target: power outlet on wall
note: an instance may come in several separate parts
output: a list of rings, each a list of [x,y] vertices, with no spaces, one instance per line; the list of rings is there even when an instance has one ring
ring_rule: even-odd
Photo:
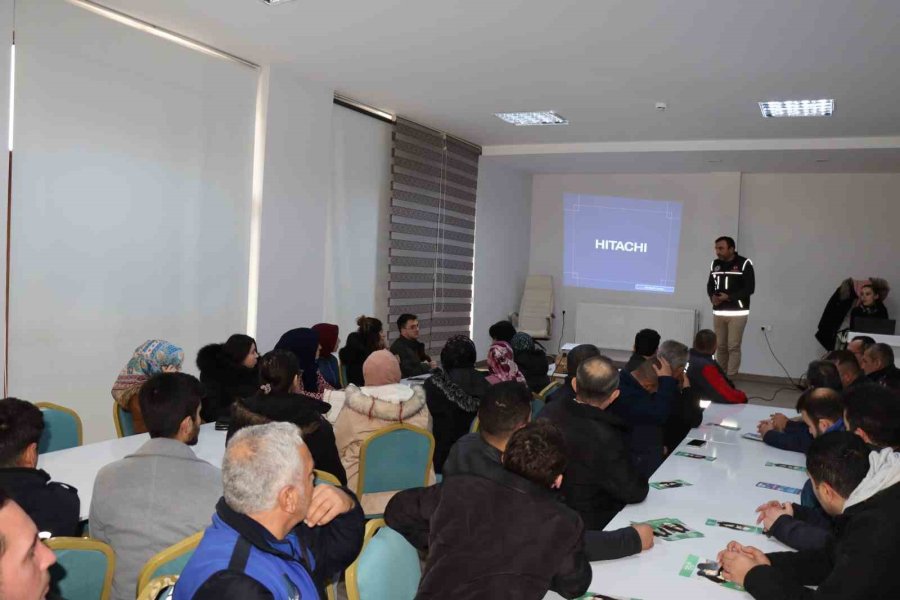
[[[761,326],[760,330],[766,332],[771,332],[773,329],[771,325],[764,325],[762,326]]]

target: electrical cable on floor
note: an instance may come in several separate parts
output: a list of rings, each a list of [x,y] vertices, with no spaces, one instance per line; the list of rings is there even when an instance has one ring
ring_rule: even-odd
[[[764,338],[767,344],[768,348],[774,359],[784,372],[794,389],[804,390],[804,388],[800,384],[800,378],[795,382],[793,378],[783,364],[778,358],[773,349],[765,329],[763,329]]]

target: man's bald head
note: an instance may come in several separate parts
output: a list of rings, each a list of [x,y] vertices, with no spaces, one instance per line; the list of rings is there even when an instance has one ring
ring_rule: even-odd
[[[619,374],[617,369],[610,359],[603,356],[595,356],[583,361],[579,366],[577,373],[575,390],[578,401],[604,408],[613,402],[618,395]]]

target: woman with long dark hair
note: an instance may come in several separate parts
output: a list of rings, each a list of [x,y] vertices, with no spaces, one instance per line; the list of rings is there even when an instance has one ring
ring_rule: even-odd
[[[347,369],[348,382],[357,386],[365,385],[363,370],[363,365],[366,359],[374,352],[385,348],[385,334],[382,323],[379,319],[362,315],[357,320],[358,329],[349,335],[345,347],[340,350],[339,354],[342,366]]]
[[[196,363],[200,373],[200,380],[205,390],[201,406],[201,417],[204,422],[213,422],[230,415],[230,407],[235,400],[252,395],[256,392],[259,382],[257,363],[259,357],[255,340],[251,337],[243,334],[234,334],[223,344],[218,343],[205,346],[198,352]]]
[[[333,427],[325,417],[332,405],[304,393],[299,362],[292,352],[284,350],[274,350],[260,358],[260,377],[261,385],[257,394],[249,398],[236,402],[232,408],[233,418],[228,434],[228,438],[241,427],[257,422],[252,415],[257,415],[273,421],[290,422],[298,426],[314,460],[316,468],[331,473],[346,485],[346,474],[337,451]]]

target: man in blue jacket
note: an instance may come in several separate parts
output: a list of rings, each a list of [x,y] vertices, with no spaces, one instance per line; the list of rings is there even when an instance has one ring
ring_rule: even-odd
[[[662,462],[664,457],[664,428],[681,393],[677,381],[673,376],[672,367],[664,357],[646,360],[630,373],[624,370],[620,372],[619,390],[620,394],[617,401],[609,407],[609,411],[624,421],[631,429],[629,446],[634,465],[643,478],[649,478]]]
[[[353,561],[363,545],[364,515],[353,494],[345,489],[326,485],[314,486],[313,460],[295,425],[288,423],[271,423],[242,429],[229,442],[223,464],[224,497],[218,503],[211,525],[183,571],[174,591],[174,600],[288,600],[325,597],[324,584],[335,577]]]

